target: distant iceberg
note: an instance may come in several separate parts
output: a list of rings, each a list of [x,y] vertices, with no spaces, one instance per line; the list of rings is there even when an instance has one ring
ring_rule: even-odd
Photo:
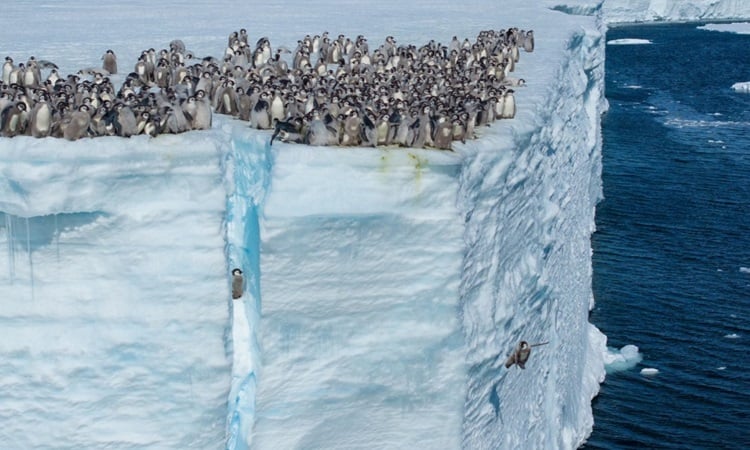
[[[618,39],[607,41],[607,45],[637,45],[652,44],[652,41],[646,39],[626,38]]]
[[[732,85],[732,89],[738,92],[749,93],[750,93],[750,81],[746,81],[748,82],[739,82]]]

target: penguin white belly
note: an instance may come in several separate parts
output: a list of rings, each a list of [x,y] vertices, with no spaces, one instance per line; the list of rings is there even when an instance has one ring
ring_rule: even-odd
[[[43,108],[37,113],[35,123],[37,130],[41,132],[46,132],[50,130],[51,124],[51,117],[50,112],[48,108]]]
[[[275,97],[271,104],[271,122],[275,118],[281,120],[285,119],[284,107],[283,103],[280,97]]]

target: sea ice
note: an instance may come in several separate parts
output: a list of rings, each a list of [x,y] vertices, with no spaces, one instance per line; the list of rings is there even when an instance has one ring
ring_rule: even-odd
[[[626,38],[618,39],[607,41],[607,45],[637,45],[652,44],[652,41],[646,39]]]
[[[710,31],[729,32],[739,34],[750,34],[750,23],[746,22],[736,23],[712,24],[708,24],[703,26],[699,26],[698,29],[701,29]]]
[[[633,367],[641,361],[642,357],[637,346],[633,345],[624,345],[620,350],[608,347],[604,356],[605,370],[610,373],[627,370]]]
[[[738,92],[746,93],[750,93],[750,81],[746,82],[739,82],[732,85],[732,89]]]
[[[645,368],[641,369],[640,374],[644,376],[654,376],[658,374],[659,370],[655,368]]]

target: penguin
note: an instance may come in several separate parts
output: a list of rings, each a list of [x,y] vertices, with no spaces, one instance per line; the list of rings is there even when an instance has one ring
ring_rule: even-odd
[[[525,37],[523,43],[523,48],[526,52],[530,52],[529,53],[534,51],[534,39],[533,30],[528,30],[525,35]]]
[[[252,98],[242,87],[237,87],[238,103],[238,119],[244,121],[250,121],[250,113],[253,107]]]
[[[361,141],[360,136],[361,120],[356,110],[352,110],[344,121],[340,145],[345,146],[358,146]]]
[[[74,141],[87,136],[91,118],[89,111],[89,107],[86,105],[80,105],[78,110],[72,113],[69,121],[65,127],[63,133],[63,137],[68,140]]]
[[[154,73],[155,82],[158,87],[163,88],[167,88],[172,84],[171,79],[172,71],[166,61],[162,60],[157,66]]]
[[[25,64],[19,62],[18,66],[14,67],[10,72],[8,78],[8,82],[5,84],[11,85],[15,84],[22,85],[23,83],[23,75],[25,71]]]
[[[550,342],[545,342],[533,344],[529,344],[525,341],[521,341],[518,345],[514,352],[509,356],[505,363],[505,367],[508,368],[515,364],[519,366],[521,369],[525,369],[525,365],[529,358],[532,348],[540,346],[546,345]]]
[[[272,146],[273,141],[277,136],[283,142],[295,142],[297,143],[302,142],[303,138],[301,134],[301,119],[284,121],[273,118],[274,126],[274,132],[272,135],[269,146]]]
[[[31,137],[39,138],[46,137],[50,135],[52,127],[52,109],[45,93],[33,107],[29,115],[29,124]]]
[[[5,56],[5,61],[2,67],[2,83],[6,85],[10,85],[10,74],[15,68],[13,63],[13,59],[9,56]]]
[[[137,119],[132,109],[124,103],[120,103],[115,106],[114,119],[113,123],[114,125],[116,135],[123,137],[130,137],[137,134]]]
[[[197,130],[207,130],[211,128],[212,124],[212,112],[210,103],[203,90],[197,91],[195,96],[196,100],[196,107],[194,115],[192,117],[192,129]]]
[[[23,74],[22,80],[24,87],[32,88],[36,88],[40,86],[41,80],[41,73],[38,65],[35,60],[32,60],[27,63],[26,68]]]
[[[531,352],[531,348],[526,341],[521,341],[518,345],[514,352],[509,356],[505,363],[505,367],[508,368],[515,364],[519,366],[521,369],[525,369],[525,364],[529,358]]]
[[[242,297],[244,290],[244,281],[243,272],[238,268],[232,269],[232,298],[236,300]]]
[[[271,121],[278,120],[283,120],[286,116],[286,109],[281,94],[278,90],[275,90],[272,98],[269,104],[269,109]]]
[[[103,63],[102,68],[110,74],[117,74],[117,62],[115,53],[109,48],[102,57]]]
[[[25,134],[27,126],[27,107],[25,103],[21,102],[17,102],[16,104],[8,106],[4,109],[0,115],[0,130],[5,137],[12,137]]]
[[[375,123],[377,139],[377,145],[388,145],[389,123],[389,115],[387,111],[381,112],[381,114],[379,119]]]
[[[318,111],[314,111],[312,115],[312,119],[304,137],[303,143],[314,146],[325,146],[329,144],[330,138],[330,134],[327,129],[325,124]]]
[[[362,115],[362,123],[360,129],[360,137],[361,145],[371,147],[377,147],[378,141],[378,133],[374,118],[368,111],[364,111],[366,112]]]
[[[240,43],[247,45],[248,45],[248,34],[246,29],[242,27],[239,31],[238,40],[239,38]]]
[[[503,95],[503,99],[502,103],[503,105],[502,112],[500,117],[506,119],[510,118],[514,118],[516,113],[516,109],[515,100],[513,95],[514,91],[511,89],[507,89]]]
[[[269,112],[269,104],[268,99],[270,95],[266,92],[262,92],[253,109],[250,115],[250,127],[258,129],[269,129],[271,124]]]
[[[164,126],[166,131],[173,134],[177,134],[191,130],[190,129],[190,125],[181,107],[174,105],[166,107],[164,122]]]
[[[451,150],[451,145],[453,138],[453,131],[454,127],[452,122],[448,118],[443,115],[440,115],[437,121],[434,134],[433,144],[435,148],[443,150]]]
[[[111,126],[108,122],[109,117],[108,116],[109,112],[107,107],[101,105],[96,111],[94,115],[91,119],[91,122],[89,127],[92,132],[94,136],[104,136],[111,135],[110,130]]]

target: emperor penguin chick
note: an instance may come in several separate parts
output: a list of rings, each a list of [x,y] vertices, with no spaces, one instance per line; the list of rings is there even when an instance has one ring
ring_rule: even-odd
[[[244,290],[244,278],[242,272],[239,268],[232,269],[232,295],[233,299],[238,299],[242,297]]]
[[[108,49],[102,57],[103,63],[102,68],[110,74],[117,74],[117,63],[116,56],[112,50]]]
[[[525,369],[525,364],[528,360],[530,355],[531,349],[530,345],[525,341],[521,341],[518,345],[514,352],[509,356],[505,363],[505,368],[509,368],[516,363],[521,369]]]

